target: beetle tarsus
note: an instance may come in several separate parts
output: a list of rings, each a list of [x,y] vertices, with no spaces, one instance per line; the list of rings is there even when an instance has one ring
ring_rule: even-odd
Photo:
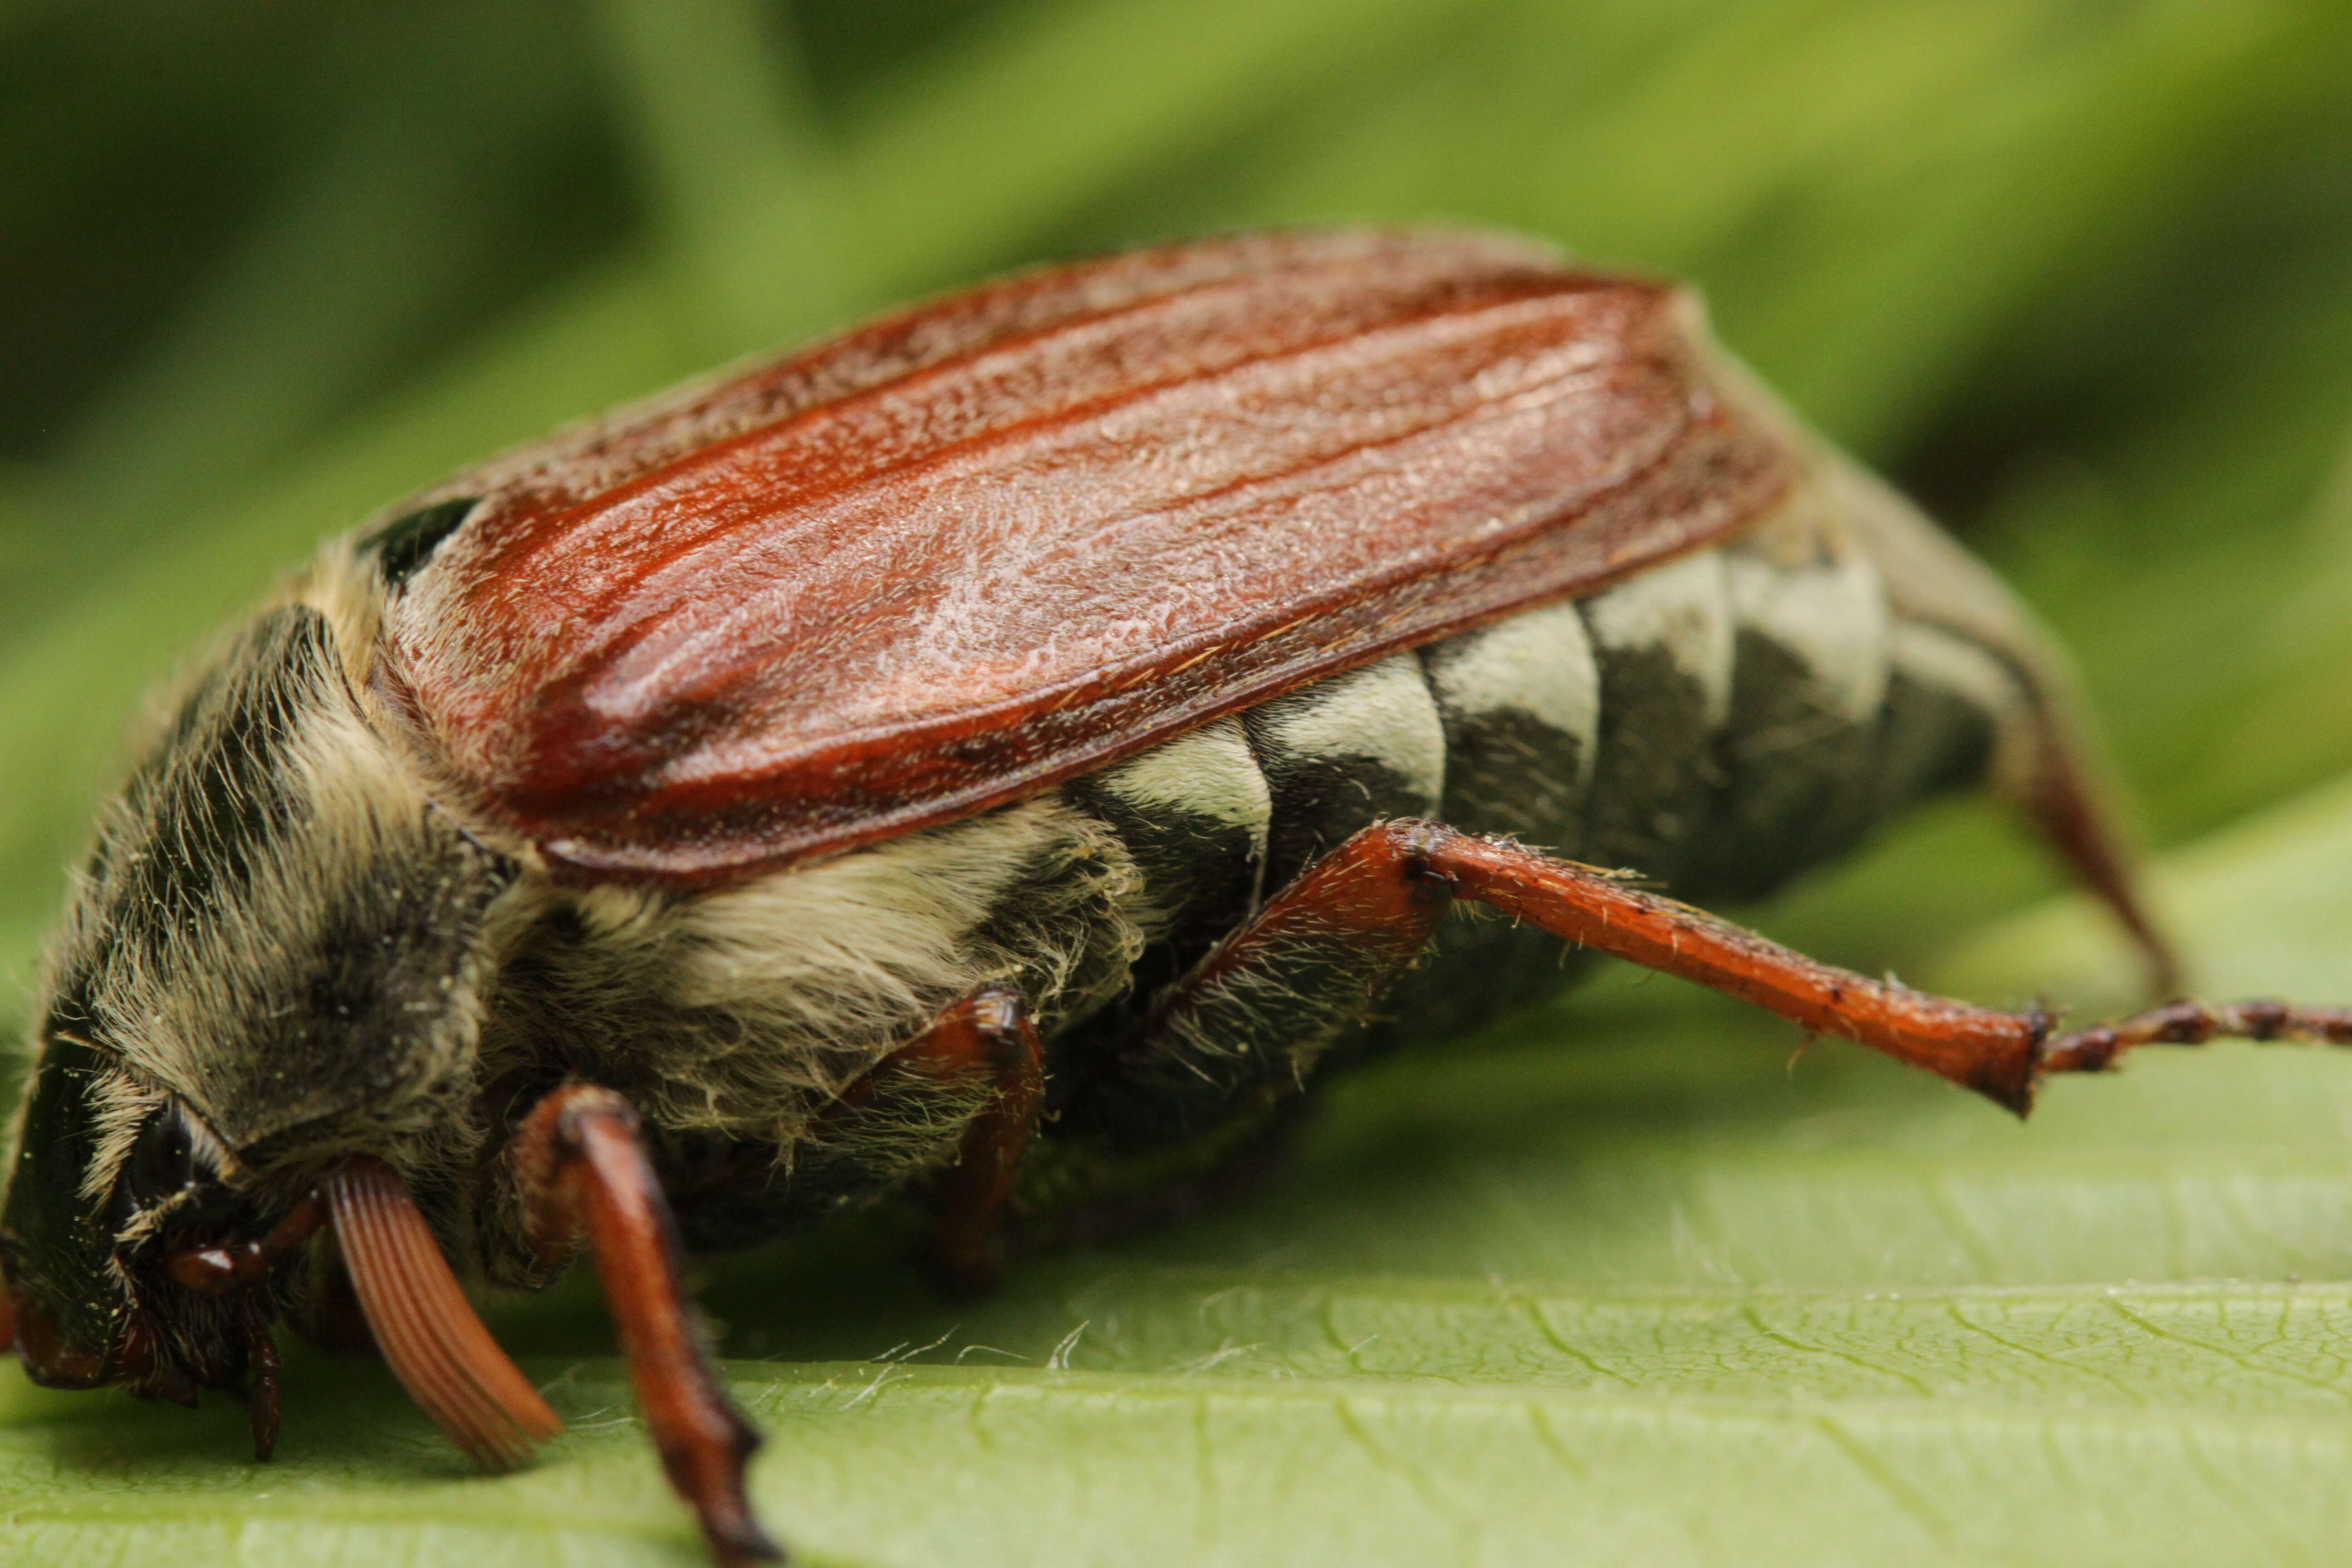
[[[585,1236],[628,1362],[637,1399],[673,1487],[690,1506],[721,1568],[782,1560],[783,1552],[759,1524],[745,1489],[745,1467],[762,1439],[726,1394],[707,1351],[684,1287],[676,1223],[637,1136],[638,1118],[622,1096],[597,1086],[574,1083],[557,1088],[534,1108],[518,1134],[516,1153],[543,1238],[551,1247]]]
[[[249,1348],[247,1402],[256,1458],[259,1463],[271,1460],[280,1427],[279,1357],[268,1323],[257,1318]]]
[[[2352,1045],[2352,1009],[2301,1007],[2266,999],[2216,1005],[2183,999],[2114,1023],[2054,1036],[2044,1053],[2041,1070],[2051,1073],[2084,1073],[2107,1070],[2123,1053],[2143,1045],[2200,1045],[2218,1038]]]

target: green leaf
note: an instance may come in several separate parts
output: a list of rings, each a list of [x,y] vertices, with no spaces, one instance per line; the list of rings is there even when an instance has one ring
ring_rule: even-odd
[[[140,690],[323,535],[484,452],[785,333],[1002,266],[1195,229],[1339,217],[1499,223],[1703,285],[1728,339],[1824,425],[1925,487],[2068,636],[2163,858],[2156,889],[2210,991],[2352,1001],[2352,13],[2332,0],[701,0],[691,28],[642,0],[336,8],[126,4],[8,10],[0,222],[0,974],[22,978]],[[1615,975],[1559,1006],[1346,1079],[1288,1170],[1223,1214],[1116,1248],[1034,1260],[980,1308],[942,1309],[910,1270],[908,1221],[886,1214],[707,1268],[734,1388],[771,1433],[754,1477],[763,1508],[806,1562],[866,1564],[1277,1563],[2208,1564],[2341,1562],[2352,1550],[2352,1060],[2313,1049],[2146,1051],[2113,1078],[2053,1083],[2030,1124],[1885,1062],[1663,983]],[[256,1467],[233,1400],[193,1412],[0,1380],[0,1562],[695,1563],[701,1553],[647,1447],[587,1279],[491,1313],[572,1426],[533,1471],[473,1476],[377,1365],[290,1352],[281,1459]],[[2125,1005],[2132,969],[2112,934],[1987,807],[1941,805],[1757,918],[1825,955],[1978,996]]]
[[[1844,1046],[1804,1052],[1783,1026],[1672,985],[1619,980],[1499,1032],[1397,1058],[1343,1085],[1296,1167],[1228,1214],[1125,1247],[1032,1264],[981,1309],[946,1310],[916,1287],[888,1221],[718,1266],[707,1299],[728,1324],[732,1386],[772,1435],[756,1473],[761,1503],[814,1561],[866,1563],[1534,1561],[1776,1563],[2305,1562],[2352,1549],[2352,1058],[2306,1048],[2144,1052],[2111,1079],[2056,1082],[2031,1124]],[[10,1537],[39,1562],[143,1554],[279,1563],[414,1561],[463,1550],[502,1563],[682,1563],[693,1552],[581,1282],[498,1318],[573,1427],[535,1471],[470,1478],[379,1367],[295,1359],[279,1460],[247,1463],[239,1415],[9,1388],[0,1463]],[[2352,917],[2351,782],[2166,866],[2160,882],[2217,984],[2343,987]],[[2091,911],[2071,904],[2034,914],[1939,975],[1998,992],[2117,967]]]

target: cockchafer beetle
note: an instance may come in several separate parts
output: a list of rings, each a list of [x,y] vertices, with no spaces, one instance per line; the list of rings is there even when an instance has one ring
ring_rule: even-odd
[[[456,1275],[536,1287],[584,1246],[601,1276],[661,1458],[722,1563],[775,1556],[742,1488],[754,1437],[710,1370],[679,1275],[680,1252],[740,1244],[890,1193],[930,1195],[932,1263],[950,1286],[986,1282],[1008,1210],[1041,1209],[1036,1153],[1071,1214],[1141,1170],[1205,1184],[1267,1136],[1312,1077],[1396,1034],[1458,1026],[1557,986],[1561,940],[1706,984],[2025,1109],[2041,1074],[2091,1070],[2148,1040],[2352,1037],[2352,1014],[2187,1004],[2076,1034],[1824,967],[1592,866],[1630,868],[1683,898],[1759,895],[1931,791],[1986,778],[2020,803],[2171,980],[2081,758],[2062,661],[1998,581],[1895,495],[1805,433],[1710,346],[1689,295],[1476,233],[1363,230],[1213,238],[1012,278],[614,415],[461,475],[322,553],[194,678],[105,817],[47,960],[0,1234],[18,1350],[36,1381],[191,1398],[204,1386],[244,1389],[265,1456],[278,1425],[274,1322],[369,1337],[425,1411],[486,1464],[520,1464],[557,1419],[481,1327]]]

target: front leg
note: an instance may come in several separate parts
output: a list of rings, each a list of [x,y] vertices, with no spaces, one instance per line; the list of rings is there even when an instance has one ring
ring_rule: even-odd
[[[782,1559],[782,1552],[760,1526],[746,1494],[743,1471],[761,1438],[726,1394],[709,1356],[683,1279],[677,1225],[637,1135],[638,1117],[618,1093],[593,1085],[571,1082],[553,1090],[534,1107],[516,1134],[509,1154],[530,1206],[535,1243],[549,1253],[567,1250],[585,1236],[614,1319],[638,1400],[672,1485],[691,1508],[721,1568]]]
[[[562,1085],[536,1104],[518,1129],[509,1156],[529,1205],[534,1247],[551,1256],[587,1241],[631,1370],[635,1393],[673,1487],[692,1509],[722,1568],[783,1557],[759,1523],[745,1491],[745,1467],[761,1439],[726,1394],[704,1344],[684,1282],[676,1222],[638,1135],[638,1117],[612,1089],[577,1082]],[[947,1177],[932,1234],[933,1264],[943,1283],[965,1291],[984,1288],[995,1277],[1001,1216],[1037,1122],[1043,1094],[1043,1048],[1020,996],[1009,987],[992,985],[948,1008],[924,1033],[889,1057],[844,1096],[843,1113],[851,1114],[893,1074],[911,1073],[928,1081],[984,1073],[992,1099],[968,1126]]]

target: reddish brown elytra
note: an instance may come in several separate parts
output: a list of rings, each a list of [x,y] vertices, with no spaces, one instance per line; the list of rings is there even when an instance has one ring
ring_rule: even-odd
[[[1524,246],[1472,236],[1262,237],[1139,254],[978,289],[437,488],[425,501],[473,498],[466,525],[391,612],[380,675],[470,792],[566,864],[586,871],[721,875],[872,839],[1018,797],[1312,679],[1530,604],[1596,588],[1752,520],[1797,480],[1797,458],[1771,419],[1717,386],[1688,296],[1654,283],[1563,270]]]
[[[680,1262],[894,1195],[933,1204],[932,1266],[952,1289],[988,1281],[1010,1216],[1030,1236],[1087,1232],[1147,1186],[1213,1191],[1285,1124],[1301,1089],[1386,1035],[1453,1029],[1558,986],[1560,940],[1701,982],[2025,1108],[2042,1074],[2098,1069],[2134,1044],[2236,1035],[2345,1040],[2346,1013],[2187,1004],[2074,1035],[1822,966],[1593,866],[1630,867],[1685,900],[1762,894],[1932,791],[1989,779],[2022,805],[2138,939],[2162,983],[2172,973],[2081,765],[2062,663],[2002,586],[1900,500],[1803,432],[1709,345],[1686,294],[1568,266],[1524,242],[1455,232],[1346,231],[1217,238],[1034,273],[958,295],[575,430],[459,476],[326,552],[189,683],[103,819],[41,981],[39,1050],[0,1215],[13,1341],[37,1381],[193,1399],[207,1386],[245,1392],[264,1452],[278,1426],[275,1323],[376,1347],[432,1419],[486,1465],[522,1464],[559,1419],[483,1330],[458,1278],[531,1288],[591,1254],[665,1467],[723,1563],[776,1556],[744,1489],[755,1436],[709,1364]],[[1052,1183],[1025,1180],[1038,1142],[1055,1144]],[[1449,921],[1457,901],[1515,919]]]

